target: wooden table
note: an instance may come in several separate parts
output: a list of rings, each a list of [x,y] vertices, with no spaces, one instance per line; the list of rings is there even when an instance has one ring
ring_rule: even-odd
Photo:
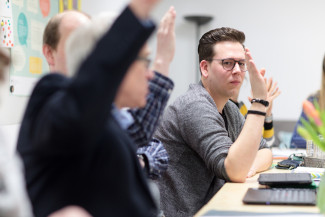
[[[203,207],[199,211],[195,216],[196,217],[201,216],[210,210],[229,211],[254,212],[266,213],[283,212],[302,212],[319,213],[319,209],[315,206],[301,206],[279,205],[248,205],[243,203],[242,200],[248,188],[254,188],[263,187],[265,186],[259,185],[257,180],[259,175],[255,175],[254,177],[247,179],[245,183],[226,183],[208,203]],[[286,172],[290,172],[287,170],[282,170],[273,168],[263,173]]]

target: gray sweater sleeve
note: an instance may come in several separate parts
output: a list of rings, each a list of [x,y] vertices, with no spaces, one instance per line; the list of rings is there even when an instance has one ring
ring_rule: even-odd
[[[208,169],[212,172],[219,178],[230,181],[224,167],[224,161],[228,153],[229,148],[237,138],[244,124],[245,119],[240,113],[237,107],[228,102],[226,105],[224,111],[227,117],[228,127],[228,131],[227,131],[224,120],[220,114],[212,98],[206,93],[197,93],[188,98],[186,97],[180,100],[176,110],[180,133],[185,141],[204,161]],[[265,148],[265,140],[261,138],[260,148]]]
[[[224,160],[227,156],[228,150],[233,142],[231,140],[228,136],[228,133],[225,127],[224,121],[215,106],[213,101],[210,100],[205,97],[199,97],[194,100],[187,100],[185,97],[180,103],[180,110],[177,110],[177,114],[180,133],[185,141],[203,160],[210,171],[214,173],[219,178],[229,180],[225,172],[224,164]]]

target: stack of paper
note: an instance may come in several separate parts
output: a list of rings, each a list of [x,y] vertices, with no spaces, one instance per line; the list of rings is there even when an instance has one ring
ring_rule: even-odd
[[[305,167],[299,166],[301,167],[298,167],[291,172],[298,173],[306,173],[306,172],[311,174],[313,180],[320,180],[321,176],[324,174],[325,170],[325,168],[306,167]]]
[[[286,159],[291,155],[293,154],[305,156],[306,154],[306,150],[304,149],[282,149],[275,147],[276,148],[272,148],[273,159]]]

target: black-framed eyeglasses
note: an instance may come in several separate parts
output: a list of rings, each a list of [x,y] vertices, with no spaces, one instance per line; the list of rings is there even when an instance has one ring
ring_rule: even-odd
[[[240,70],[243,72],[247,71],[247,68],[245,60],[241,60],[237,61],[236,60],[231,58],[226,58],[228,59],[210,59],[210,61],[217,60],[217,61],[221,61],[222,65],[225,70],[233,70],[234,66],[235,68],[236,63],[238,63]]]
[[[135,59],[138,61],[144,61],[146,64],[146,68],[149,68],[151,61],[151,59],[147,57],[142,57],[140,56]]]

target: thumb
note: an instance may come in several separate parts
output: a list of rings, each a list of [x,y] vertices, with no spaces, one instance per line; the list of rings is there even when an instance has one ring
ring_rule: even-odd
[[[264,77],[266,71],[265,68],[263,68],[260,70],[260,74]]]

